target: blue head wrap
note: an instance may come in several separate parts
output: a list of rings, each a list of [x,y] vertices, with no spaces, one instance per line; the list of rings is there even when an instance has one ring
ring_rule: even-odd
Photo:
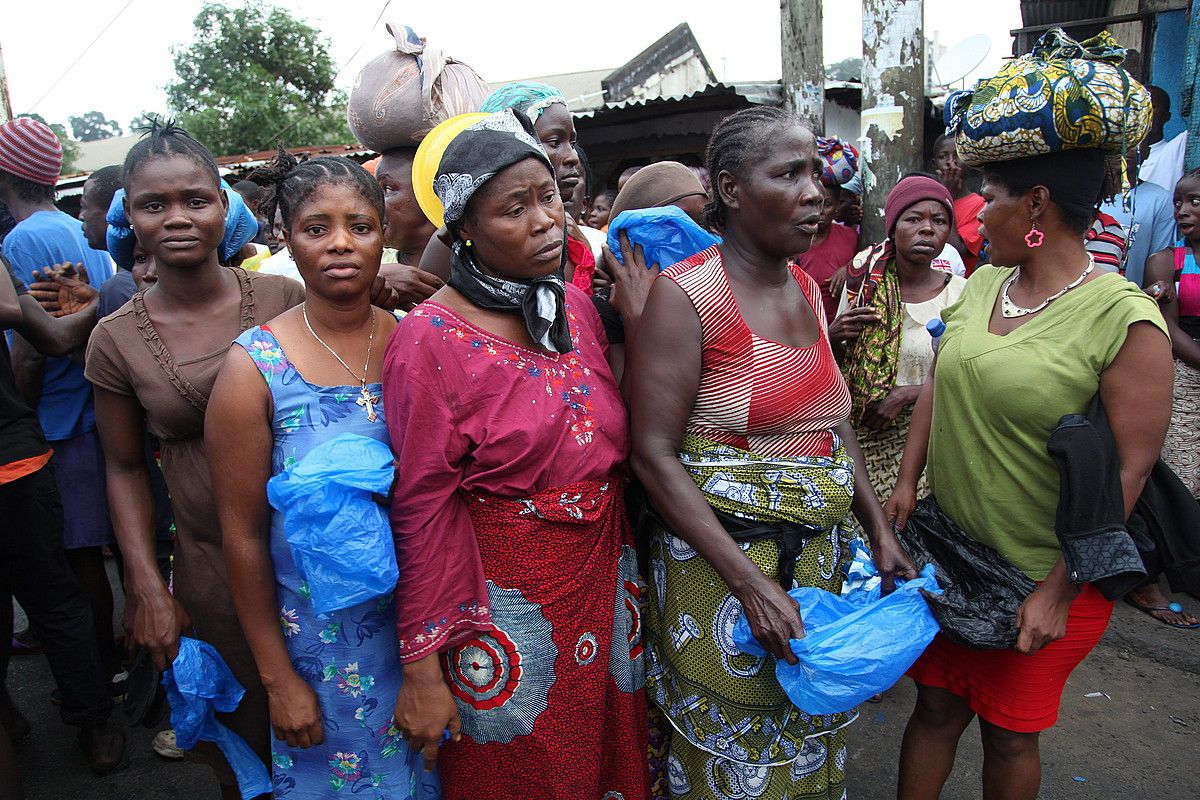
[[[559,90],[546,84],[534,81],[522,81],[508,84],[496,90],[486,98],[479,110],[486,113],[496,113],[510,108],[521,112],[536,122],[548,106],[557,103],[566,104],[566,100]]]
[[[218,249],[219,259],[226,263],[254,238],[258,231],[258,224],[254,214],[246,205],[240,194],[232,189],[225,181],[221,179],[221,187],[228,200],[228,209],[225,220],[225,231]],[[124,208],[125,189],[119,189],[114,196],[106,216],[108,227],[106,238],[108,251],[115,262],[124,269],[131,269],[134,261],[133,255],[136,237]]]

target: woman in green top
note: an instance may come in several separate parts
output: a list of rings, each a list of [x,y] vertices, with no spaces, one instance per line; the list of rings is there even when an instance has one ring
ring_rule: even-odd
[[[1151,299],[1118,275],[1097,271],[1083,244],[1083,235],[1108,181],[1101,151],[1075,150],[987,165],[982,193],[987,203],[979,214],[980,228],[989,241],[992,264],[975,272],[959,302],[942,313],[947,326],[934,367],[915,407],[899,479],[885,510],[901,529],[912,509],[922,467],[942,509],[970,536],[994,548],[1040,585],[1018,610],[1019,639],[1013,651],[974,651],[938,637],[909,673],[918,684],[918,699],[902,745],[898,796],[904,800],[937,797],[952,767],[959,737],[973,718],[979,716],[984,752],[983,797],[1034,800],[1040,784],[1039,732],[1054,725],[1064,681],[1102,636],[1113,606],[1094,587],[1072,584],[1067,578],[1054,526],[1060,479],[1045,444],[1062,415],[1084,412],[1098,391],[1113,428],[1128,516],[1161,449],[1171,409],[1171,347],[1161,315]]]

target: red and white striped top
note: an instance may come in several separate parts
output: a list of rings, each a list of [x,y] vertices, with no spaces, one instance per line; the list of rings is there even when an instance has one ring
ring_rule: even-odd
[[[832,427],[848,419],[852,400],[831,350],[826,332],[827,323],[818,284],[793,263],[790,270],[817,317],[823,334],[808,347],[792,347],[755,335],[743,320],[716,245],[669,268],[662,274],[684,290],[698,313],[702,326],[702,360],[700,384],[686,432],[770,457],[831,456],[833,448]]]

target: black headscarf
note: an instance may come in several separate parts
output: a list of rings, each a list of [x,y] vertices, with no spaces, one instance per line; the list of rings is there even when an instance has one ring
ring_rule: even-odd
[[[502,170],[528,158],[536,158],[553,173],[553,167],[536,139],[528,119],[509,109],[492,115],[467,128],[452,141],[442,156],[433,187],[444,207],[446,224],[453,232],[461,220],[470,199],[476,191]],[[484,274],[473,250],[456,234],[452,248],[450,285],[479,307],[521,313],[530,336],[541,347],[552,352],[567,353],[573,349],[565,309],[565,287],[563,271],[567,254],[565,225],[560,265],[554,273],[527,281],[515,281]]]

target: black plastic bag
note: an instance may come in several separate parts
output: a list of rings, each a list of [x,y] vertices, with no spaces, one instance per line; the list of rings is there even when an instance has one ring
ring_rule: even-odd
[[[944,635],[956,643],[978,649],[1009,649],[1017,642],[1016,616],[1020,605],[1037,587],[1035,582],[1015,567],[995,550],[969,537],[940,509],[932,495],[919,501],[899,538],[919,570],[931,561],[935,565],[937,582],[944,589],[940,595],[923,592]]]

